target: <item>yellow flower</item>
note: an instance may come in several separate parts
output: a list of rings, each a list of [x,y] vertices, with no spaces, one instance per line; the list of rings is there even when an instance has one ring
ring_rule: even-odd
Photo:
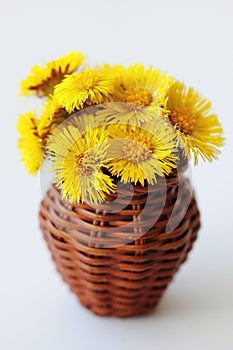
[[[73,111],[76,109],[79,110],[88,105],[99,104],[107,100],[113,89],[113,76],[110,74],[105,74],[105,72],[98,70],[87,69],[81,72],[68,76],[59,84],[55,88],[55,96],[58,100],[58,101],[68,112]]]
[[[35,114],[32,112],[28,112],[19,116],[17,126],[17,130],[20,135],[18,142],[18,147],[21,152],[21,160],[24,164],[29,174],[35,174],[39,170],[41,166],[43,161],[44,149],[44,140],[38,134],[38,121]]]
[[[113,100],[117,102],[123,102],[141,106],[146,108],[151,107],[156,110],[159,110],[159,108],[164,106],[165,102],[165,94],[167,87],[170,82],[170,78],[166,74],[162,73],[159,69],[154,70],[151,66],[146,69],[142,64],[136,63],[123,70],[120,77],[118,79],[116,87],[113,93]]]
[[[36,65],[33,66],[27,78],[21,81],[21,93],[25,95],[32,94],[36,94],[41,97],[43,96],[47,96],[53,93],[54,87],[57,84],[61,82],[65,75],[73,73],[83,62],[85,57],[82,53],[74,51],[65,56],[62,57],[57,60],[53,60],[49,62],[43,67]]]
[[[65,120],[69,115],[57,102],[55,98],[52,96],[44,103],[42,113],[39,120],[34,112],[27,112],[24,114],[20,115],[17,125],[17,129],[20,136],[18,142],[18,147],[21,152],[21,159],[25,164],[26,168],[30,174],[35,174],[40,168],[43,162],[45,145],[48,139],[57,126]]]
[[[182,83],[177,81],[172,84],[168,90],[167,97],[167,110],[169,110],[168,117],[171,123],[177,131],[177,137],[180,144],[189,158],[190,157],[191,150],[194,156],[194,163],[198,164],[198,155],[204,160],[212,161],[217,158],[217,156],[220,152],[219,148],[223,146],[224,140],[222,136],[223,130],[217,116],[211,112],[211,103],[206,99],[202,97],[192,88],[188,88]]]
[[[104,162],[108,146],[108,134],[101,128],[87,128],[86,133],[80,133],[80,129],[78,123],[78,118],[76,118],[77,126],[69,125],[65,128],[59,127],[49,140],[47,147],[47,151],[52,164],[52,170],[55,171],[55,183],[62,191],[63,197],[68,198],[70,202],[88,202],[96,204],[101,203],[105,198],[106,194],[115,191],[115,186],[111,178],[107,175],[103,173]]]
[[[132,128],[122,124],[118,124],[112,127],[111,136],[114,138],[108,142],[110,142],[110,148],[108,154],[109,159],[108,168],[113,176],[120,177],[122,182],[132,182],[136,184],[138,181],[143,187],[146,181],[150,184],[156,183],[156,177],[167,175],[176,167],[176,158],[175,154],[176,150],[176,146],[174,142],[174,133],[171,128],[154,122],[145,122],[142,128],[137,127]]]
[[[52,133],[55,128],[66,119],[69,115],[65,109],[61,107],[56,98],[52,95],[46,100],[46,101],[43,105],[41,116],[38,122],[38,129],[39,135],[44,137],[48,136],[48,134]]]

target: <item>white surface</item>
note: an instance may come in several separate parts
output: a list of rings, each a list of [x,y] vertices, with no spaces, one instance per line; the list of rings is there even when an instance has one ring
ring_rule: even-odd
[[[124,350],[132,349],[187,350],[197,349],[226,350],[233,348],[232,320],[233,316],[233,274],[232,189],[229,185],[232,175],[232,137],[233,133],[232,110],[233,54],[232,40],[233,24],[233,1],[160,1],[125,1],[89,0],[85,6],[85,1],[35,1],[27,0],[1,1],[0,5],[1,67],[1,127],[0,131],[1,153],[1,223],[0,268],[1,272],[0,303],[0,349],[5,350],[119,349]],[[129,63],[137,60],[146,64],[150,63],[162,68],[196,88],[214,102],[215,110],[220,116],[226,132],[227,143],[220,161],[210,165],[202,164],[193,171],[193,180],[199,199],[203,224],[198,240],[188,262],[181,270],[156,311],[147,317],[122,320],[96,317],[81,307],[56,273],[38,228],[37,212],[40,199],[39,180],[27,176],[18,160],[19,156],[16,147],[15,121],[18,113],[27,109],[27,103],[16,98],[18,81],[23,78],[34,63],[42,63],[74,49],[81,50],[89,54],[92,62],[108,61]]]

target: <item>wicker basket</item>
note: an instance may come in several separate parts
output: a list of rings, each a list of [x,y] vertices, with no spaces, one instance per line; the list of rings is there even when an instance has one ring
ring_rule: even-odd
[[[152,310],[158,302],[176,272],[185,260],[196,238],[200,223],[199,211],[193,193],[188,207],[186,202],[190,197],[191,189],[189,181],[185,176],[175,173],[166,179],[166,191],[164,204],[164,186],[159,182],[149,190],[154,194],[150,199],[150,204],[147,208],[147,217],[143,216],[143,211],[148,198],[148,186],[133,186],[133,196],[126,190],[120,198],[122,202],[122,207],[118,212],[108,213],[104,210],[97,210],[85,204],[71,204],[61,198],[60,192],[52,185],[41,204],[40,213],[40,225],[56,266],[59,272],[83,305],[96,314],[103,316],[112,315],[122,317],[145,314]],[[176,222],[176,228],[170,231],[168,225],[172,216],[172,223]],[[108,198],[109,202],[115,198]],[[111,231],[113,227],[115,231]]]

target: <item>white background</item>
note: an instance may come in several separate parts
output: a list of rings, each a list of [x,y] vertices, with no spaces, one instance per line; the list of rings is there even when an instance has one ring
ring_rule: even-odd
[[[1,123],[0,134],[1,150],[0,167],[1,184],[0,299],[0,346],[1,350],[124,349],[173,349],[188,350],[196,349],[227,350],[233,348],[233,272],[232,188],[233,82],[233,2],[229,0],[176,1],[120,0],[115,1],[99,0],[80,1],[10,0],[0,2],[0,77],[1,101],[0,105]],[[15,126],[17,115],[28,107],[28,102],[17,97],[19,81],[24,78],[33,64],[42,64],[72,50],[81,50],[89,55],[91,62],[130,63],[136,61],[160,67],[196,88],[211,100],[223,124],[227,141],[220,161],[210,165],[201,163],[193,172],[193,178],[202,214],[202,228],[197,242],[188,262],[181,270],[156,311],[147,317],[122,320],[111,318],[99,318],[82,308],[57,275],[38,227],[37,213],[41,198],[39,180],[28,176],[19,162],[19,155],[16,149],[16,135]]]

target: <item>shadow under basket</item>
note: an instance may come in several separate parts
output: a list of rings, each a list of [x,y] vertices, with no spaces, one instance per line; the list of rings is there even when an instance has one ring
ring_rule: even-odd
[[[103,316],[111,316],[125,317],[145,314],[151,311],[156,305],[182,263],[186,260],[188,254],[196,238],[200,225],[200,217],[195,198],[188,179],[182,174],[174,174],[165,179],[163,183],[158,182],[155,186],[135,186],[119,188],[117,198],[113,195],[98,209],[85,204],[71,204],[66,200],[62,199],[60,191],[52,185],[41,203],[40,212],[40,225],[54,262],[59,272],[83,305],[96,314]]]

